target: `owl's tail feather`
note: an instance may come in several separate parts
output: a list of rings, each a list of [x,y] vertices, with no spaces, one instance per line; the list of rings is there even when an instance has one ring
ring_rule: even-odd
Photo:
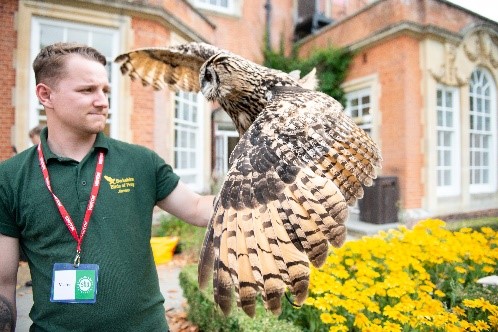
[[[306,200],[303,204],[310,216],[310,219],[316,223],[318,229],[326,236],[329,243],[337,247],[341,246],[344,243],[346,235],[346,228],[344,224],[348,217],[348,208],[343,196],[337,186],[328,178],[317,175],[318,172],[312,168],[303,168],[298,180],[296,184]]]
[[[213,272],[214,254],[213,239],[214,231],[213,225],[215,222],[213,217],[210,221],[207,227],[200,255],[198,267],[198,279],[199,287],[202,289],[206,287],[211,277]]]
[[[278,212],[281,208],[279,199],[268,204],[268,216],[270,220],[270,225],[265,227],[265,232],[274,250],[276,261],[284,262],[283,272],[281,271],[291,292],[295,297],[296,304],[302,304],[306,298],[308,293],[309,279],[309,261],[305,252],[294,245],[284,225],[285,221],[281,219],[282,214]]]
[[[236,262],[234,262],[237,267],[237,273],[232,274],[232,278],[237,278],[239,281],[235,282],[239,308],[240,306],[248,316],[254,317],[255,313],[255,303],[259,288],[255,278],[253,270],[254,270],[249,258],[249,252],[243,228],[244,219],[246,218],[244,212],[238,210],[237,215],[237,219],[236,236],[234,237],[236,240]],[[237,283],[239,288],[237,290]],[[258,273],[257,269],[255,272]]]
[[[257,245],[249,250],[256,250],[259,261],[259,266],[263,281],[262,294],[263,301],[266,308],[275,314],[279,314],[281,310],[281,300],[286,288],[286,284],[280,270],[279,265],[283,257],[276,258],[276,253],[272,252],[271,242],[275,243],[276,239],[273,234],[271,239],[266,236],[265,228],[272,228],[272,221],[266,212],[267,208],[264,204],[259,207],[251,211],[252,218],[251,227],[246,228],[246,234],[252,231]],[[268,229],[268,233],[272,232]],[[249,226],[249,223],[244,224]]]
[[[217,302],[225,315],[229,314],[231,310],[232,300],[232,281],[229,269],[229,256],[227,243],[228,237],[228,231],[226,226],[234,216],[229,214],[229,211],[224,210],[220,215],[214,226],[214,234],[213,238],[214,254],[213,288],[214,298],[216,304]]]

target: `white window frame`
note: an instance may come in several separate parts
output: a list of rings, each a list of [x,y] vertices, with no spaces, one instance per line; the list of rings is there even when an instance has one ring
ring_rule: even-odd
[[[482,68],[476,68],[471,75],[469,85],[469,183],[469,191],[474,194],[496,192],[496,174],[497,170],[496,166],[497,132],[496,124],[497,120],[497,105],[496,86],[492,77],[486,69]],[[483,173],[488,171],[487,182],[482,182]],[[473,165],[473,159],[479,159],[480,165]],[[478,184],[472,181],[479,175]],[[487,160],[483,162],[482,158],[487,154]],[[488,96],[483,89],[489,91]],[[483,146],[487,140],[487,146]]]
[[[204,136],[204,108],[205,102],[202,93],[191,93],[180,91],[174,95],[175,104],[174,111],[174,155],[173,162],[175,173],[179,175],[181,179],[193,189],[199,192],[203,190],[203,176],[204,146],[202,140]],[[192,110],[196,110],[196,117],[194,120]],[[187,164],[180,165],[185,162]],[[190,180],[193,176],[194,180]]]
[[[442,85],[438,85],[436,92],[436,152],[437,158],[436,167],[437,195],[440,197],[459,195],[461,190],[461,183],[460,126],[460,106],[459,90],[456,88]],[[445,181],[445,172],[449,172],[449,184],[441,183]]]
[[[230,157],[228,151],[228,138],[239,137],[238,131],[226,129],[220,129],[220,125],[217,123],[215,133],[215,172],[216,176],[221,177],[228,173],[228,163]]]
[[[199,8],[217,12],[231,15],[236,14],[237,9],[236,6],[236,0],[193,0],[194,5]],[[222,3],[226,2],[226,6]]]
[[[63,38],[60,42],[72,41],[67,39],[67,29],[79,29],[87,32],[86,40],[82,41],[78,41],[93,47],[93,33],[105,33],[111,35],[112,48],[112,54],[105,54],[107,62],[107,67],[111,87],[111,91],[118,91],[119,70],[115,70],[116,66],[113,62],[114,58],[119,52],[120,35],[118,29],[99,27],[94,25],[77,23],[63,20],[43,18],[34,16],[32,19],[31,42],[30,48],[31,50],[31,64],[39,52],[41,42],[40,37],[43,25],[49,25],[63,30]],[[43,108],[40,104],[36,96],[35,89],[35,79],[33,71],[30,69],[31,75],[29,111],[29,129],[35,126],[42,122],[46,122],[46,116],[39,113]],[[109,123],[110,136],[116,138],[118,137],[119,109],[119,99],[116,94],[111,92],[110,99],[108,125]]]
[[[347,103],[345,109],[346,114],[352,118],[356,124],[370,135],[372,131],[373,126],[372,107],[372,92],[370,88],[365,88],[363,89],[357,90],[350,92],[346,94]],[[363,111],[367,106],[370,112],[364,116]],[[358,100],[358,104],[352,107],[352,101],[356,99]],[[363,103],[363,98],[368,96],[369,98],[368,103]],[[355,109],[357,112],[356,114],[352,114]]]

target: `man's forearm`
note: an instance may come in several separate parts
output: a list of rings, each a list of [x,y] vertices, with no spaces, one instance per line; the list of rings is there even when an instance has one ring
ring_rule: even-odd
[[[10,300],[0,294],[0,332],[15,332],[16,318],[15,300]]]

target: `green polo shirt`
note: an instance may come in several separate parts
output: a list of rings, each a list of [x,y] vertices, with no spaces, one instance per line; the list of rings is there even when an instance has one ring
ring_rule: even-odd
[[[164,299],[160,292],[157,274],[153,259],[150,243],[152,214],[155,204],[170,194],[178,183],[179,178],[157,154],[147,148],[118,141],[99,133],[93,148],[81,162],[59,157],[51,152],[46,141],[47,133],[46,128],[40,137],[53,190],[72,217],[79,234],[94,178],[98,150],[103,149],[106,153],[102,179],[99,193],[87,231],[82,244],[81,263],[99,264],[99,274],[97,300],[95,304],[79,304],[51,303],[50,298],[53,263],[71,263],[75,257],[76,243],[63,221],[54,201],[45,184],[39,164],[36,147],[30,148],[0,164],[0,234],[18,238],[28,260],[32,278],[34,304],[29,315],[33,321],[32,331],[167,331],[167,326],[163,304]]]

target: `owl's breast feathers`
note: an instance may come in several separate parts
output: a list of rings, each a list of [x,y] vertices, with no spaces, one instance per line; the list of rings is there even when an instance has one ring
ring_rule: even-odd
[[[341,105],[330,96],[296,87],[277,87],[272,90],[273,95],[266,107],[242,137],[231,157],[231,166],[220,193],[204,244],[199,267],[199,280],[201,287],[206,283],[214,264],[213,282],[216,301],[226,314],[231,310],[231,288],[235,286],[237,302],[247,314],[253,316],[256,294],[261,291],[266,307],[277,314],[281,309],[280,300],[287,287],[295,296],[295,302],[300,304],[306,299],[309,280],[309,261],[316,266],[322,266],[327,256],[329,243],[338,247],[345,241],[346,231],[344,224],[348,215],[347,205],[352,204],[363,195],[362,185],[370,185],[375,177],[375,166],[380,166],[380,152],[369,136],[344,114]]]

